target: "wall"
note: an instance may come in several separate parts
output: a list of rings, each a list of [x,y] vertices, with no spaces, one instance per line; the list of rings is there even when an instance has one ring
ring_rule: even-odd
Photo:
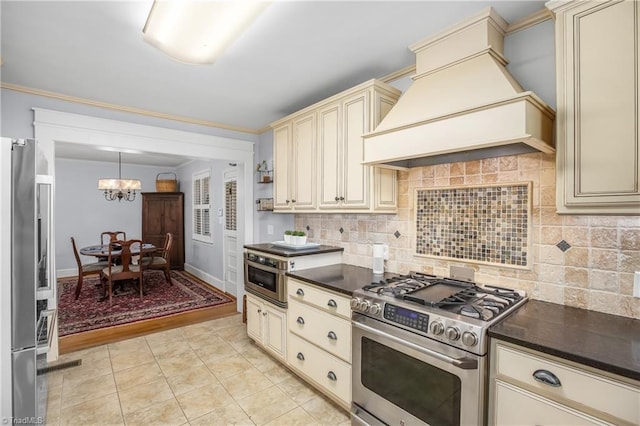
[[[258,211],[254,207],[254,242],[263,243],[282,240],[283,236],[285,230],[293,228],[293,222],[294,218],[293,214],[281,213],[274,213],[270,211]],[[256,146],[256,165],[263,160],[267,161],[268,167],[273,169],[273,131],[268,131],[260,135],[259,143]],[[273,183],[266,184],[258,183],[258,173],[255,174],[254,194],[256,199],[261,198],[273,198],[274,187]]]
[[[185,257],[187,261],[185,268],[192,271],[194,267],[198,275],[219,288],[224,290],[223,259],[223,224],[219,222],[217,212],[219,208],[224,208],[223,186],[224,182],[223,177],[224,171],[230,168],[228,162],[222,161],[194,161],[178,168],[178,173],[180,184],[180,189],[185,195]],[[193,203],[192,178],[194,173],[210,170],[211,174],[210,186],[211,190],[211,229],[214,240],[210,243],[206,243],[192,240],[193,220],[190,207]]]
[[[296,228],[311,227],[310,241],[344,247],[344,263],[371,268],[371,242],[384,242],[390,245],[390,259],[386,263],[386,271],[401,273],[417,270],[449,277],[449,267],[453,265],[474,267],[476,281],[482,284],[491,284],[524,289],[531,298],[628,317],[640,318],[640,299],[632,297],[634,271],[640,268],[640,216],[595,216],[557,215],[555,207],[555,156],[542,154],[526,154],[491,159],[416,168],[399,173],[399,209],[397,215],[297,215],[295,219]],[[498,182],[511,183],[528,181],[533,183],[531,248],[532,252],[532,268],[524,270],[414,256],[415,238],[414,189],[456,186],[471,186]],[[563,239],[572,246],[563,253],[556,245]],[[339,233],[341,226],[346,232]],[[398,230],[400,237],[393,235]]]
[[[57,158],[55,162],[56,177],[55,184],[55,196],[56,268],[59,276],[77,275],[77,269],[69,237],[74,237],[78,248],[100,243],[100,233],[104,231],[125,231],[128,238],[141,238],[142,197],[138,193],[134,201],[106,201],[103,192],[97,189],[97,179],[118,175],[118,164]],[[123,176],[141,179],[142,192],[154,192],[156,173],[167,171],[166,168],[160,169],[154,167],[123,164],[122,169]],[[81,256],[83,262],[90,262],[92,259]]]

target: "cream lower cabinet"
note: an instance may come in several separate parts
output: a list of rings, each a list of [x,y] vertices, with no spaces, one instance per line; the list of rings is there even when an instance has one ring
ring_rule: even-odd
[[[491,345],[491,364],[489,394],[489,425],[585,425],[589,424],[604,425],[640,425],[640,384],[629,379],[619,378],[591,368],[494,339]]]
[[[557,118],[557,208],[559,213],[594,214],[638,214],[640,210],[640,144],[638,127],[640,123],[640,75],[638,71],[640,52],[640,2],[635,0],[577,1],[553,1],[547,2],[547,7],[556,14]]]
[[[351,403],[351,343],[350,298],[288,277],[288,338],[287,363],[291,368],[330,398],[347,410]]]
[[[247,293],[246,305],[247,325],[247,332],[248,336],[282,361],[286,360],[287,315],[285,310],[252,295]]]
[[[372,131],[390,110],[400,96],[400,91],[376,80],[371,80],[271,124],[274,130],[274,212],[385,212],[392,213],[397,210],[397,171],[363,165],[364,151],[363,134]]]

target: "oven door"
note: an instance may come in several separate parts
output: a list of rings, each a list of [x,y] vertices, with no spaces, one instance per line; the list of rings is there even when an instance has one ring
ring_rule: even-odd
[[[267,300],[279,306],[286,308],[287,297],[286,292],[286,288],[285,271],[281,270],[251,261],[245,258],[244,265],[245,289],[251,293],[257,296]]]
[[[424,425],[478,425],[483,423],[484,371],[484,358],[359,314],[354,312],[352,317],[353,361],[353,396],[352,416],[353,424]]]

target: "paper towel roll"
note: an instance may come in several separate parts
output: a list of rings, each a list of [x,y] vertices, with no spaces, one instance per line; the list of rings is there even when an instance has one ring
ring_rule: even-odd
[[[384,247],[382,243],[373,243],[373,263],[372,268],[374,274],[384,274]]]

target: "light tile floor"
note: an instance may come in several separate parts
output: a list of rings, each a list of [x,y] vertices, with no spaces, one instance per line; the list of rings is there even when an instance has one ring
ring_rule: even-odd
[[[80,366],[54,371],[49,374],[49,392],[47,425],[154,425],[159,424],[182,425],[350,425],[348,413],[331,402],[268,355],[247,337],[240,314],[67,354],[61,357],[61,361],[83,360]]]

